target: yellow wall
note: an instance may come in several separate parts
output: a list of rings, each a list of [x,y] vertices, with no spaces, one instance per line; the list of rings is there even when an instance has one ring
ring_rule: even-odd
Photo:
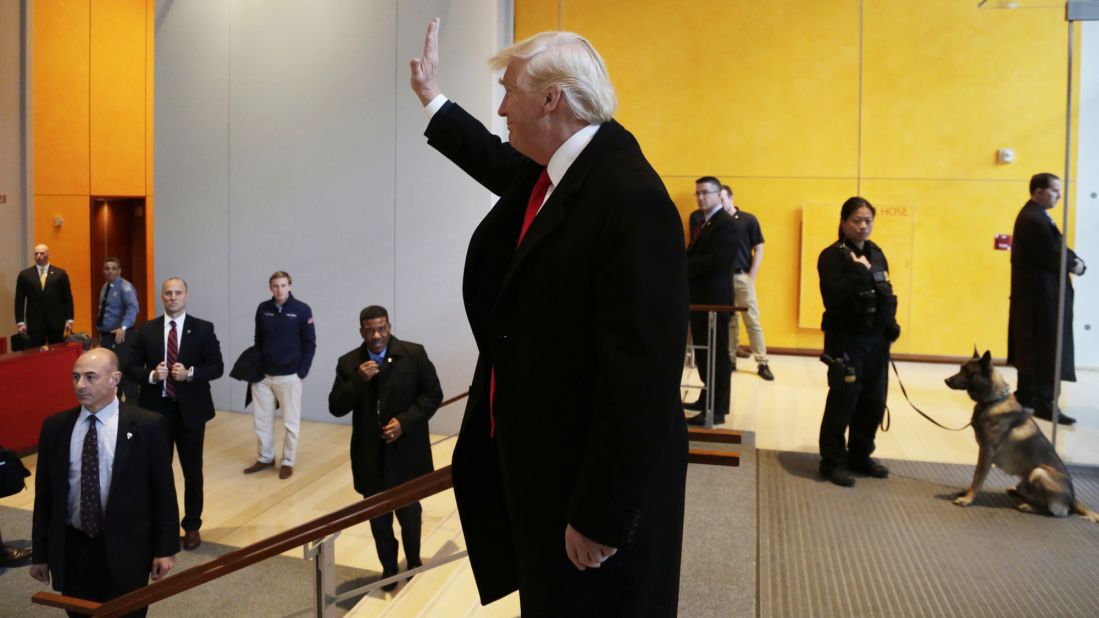
[[[1005,357],[1009,272],[1009,253],[993,250],[993,235],[1011,232],[1015,215],[1027,198],[1028,176],[1040,170],[1063,174],[1065,109],[1066,31],[1063,7],[980,11],[974,2],[951,0],[821,0],[763,2],[700,0],[695,2],[606,0],[515,0],[516,40],[554,28],[577,31],[590,39],[606,60],[621,102],[616,118],[635,134],[686,219],[693,205],[694,178],[714,174],[733,187],[738,206],[758,216],[767,242],[764,262],[757,288],[768,346],[815,349],[821,346],[818,315],[800,315],[802,289],[815,290],[816,272],[803,267],[802,251],[815,257],[831,238],[801,240],[803,212],[815,205],[833,205],[836,221],[842,200],[858,193],[880,207],[904,207],[905,216],[879,217],[877,236],[890,259],[894,278],[905,282],[900,309],[905,333],[894,350],[914,354],[968,354],[974,344]],[[997,165],[994,152],[1003,146],[1015,149],[1016,164]],[[907,239],[907,246],[890,247],[886,239]],[[834,234],[835,222],[822,227]]]
[[[33,3],[32,60],[32,121],[33,201],[35,239],[29,244],[44,243],[50,245],[53,263],[69,272],[74,295],[75,331],[90,331],[93,307],[91,286],[90,243],[91,196],[146,197],[146,221],[152,226],[152,158],[153,52],[155,25],[155,0],[44,0]],[[146,311],[152,310],[152,228],[148,228],[149,294]],[[57,215],[65,221],[61,228],[53,226]]]

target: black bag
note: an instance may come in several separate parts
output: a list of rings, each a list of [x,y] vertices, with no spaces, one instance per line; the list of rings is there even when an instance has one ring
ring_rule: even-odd
[[[81,345],[84,351],[89,350],[93,344],[93,338],[86,332],[80,332],[78,333],[72,333],[65,337],[65,343],[77,343]]]
[[[0,447],[0,498],[11,496],[25,489],[25,478],[31,475],[14,451]]]
[[[30,349],[31,347],[29,335],[17,332],[10,336],[10,343],[11,351],[14,352]]]

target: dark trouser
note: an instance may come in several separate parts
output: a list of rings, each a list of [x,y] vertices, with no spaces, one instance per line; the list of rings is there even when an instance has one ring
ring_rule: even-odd
[[[64,595],[93,601],[102,602],[115,598],[132,590],[124,590],[115,583],[110,573],[103,536],[93,539],[76,529],[67,525],[65,544],[65,583],[62,591]],[[127,616],[145,616],[147,612],[144,608]],[[84,614],[68,612],[69,616],[84,616]]]
[[[178,452],[184,481],[184,515],[180,526],[186,531],[200,530],[201,525],[201,515],[203,508],[203,452],[205,424],[201,423],[196,427],[187,427],[183,421],[177,400],[164,399],[160,411],[164,416],[170,442],[174,444]]]
[[[406,560],[410,569],[421,565],[420,552],[422,508],[418,501],[408,506],[396,510],[396,516],[401,528],[401,538],[404,544]],[[369,521],[375,541],[377,552],[384,571],[388,573],[397,573],[398,543],[392,530],[393,513],[387,513]]]
[[[100,347],[113,351],[118,358],[120,367],[126,367],[128,363],[129,351],[129,335],[132,329],[127,331],[127,338],[121,343],[116,343],[114,334],[111,332],[100,333]],[[139,386],[127,377],[123,370],[121,380],[117,389],[117,395],[121,398],[124,394],[126,402],[135,403],[138,401],[139,391]]]
[[[716,316],[716,341],[714,353],[715,361],[714,385],[706,384],[708,364],[707,351],[696,349],[696,362],[702,381],[708,388],[712,387],[714,395],[714,417],[721,418],[728,414],[730,405],[730,385],[732,366],[728,352],[729,314],[719,312]],[[690,322],[692,342],[696,346],[705,346],[708,340],[708,312],[690,312]]]
[[[828,371],[829,391],[820,431],[819,442],[822,467],[838,467],[868,459],[875,448],[875,435],[884,413],[888,384],[889,343],[882,332],[862,333],[839,332],[833,333],[825,332],[825,351],[833,358],[843,360],[855,370],[856,381],[846,382],[844,368],[830,367]],[[845,432],[848,435],[845,448]]]
[[[1016,398],[1021,405],[1034,408],[1036,410],[1050,412],[1053,407],[1054,386],[1051,375],[1043,376],[1038,376],[1034,374],[1019,371],[1017,375],[1017,389],[1015,394]]]
[[[28,323],[26,334],[31,347],[38,347],[49,344],[61,343],[65,340],[64,325],[59,329],[52,329],[46,326],[32,325]]]

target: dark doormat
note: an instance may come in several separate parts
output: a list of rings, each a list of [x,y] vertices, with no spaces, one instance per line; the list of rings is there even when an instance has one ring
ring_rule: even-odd
[[[811,617],[944,616],[1000,618],[1022,616],[1099,617],[1099,526],[1077,517],[1059,519],[1020,512],[1005,491],[1015,480],[994,469],[983,491],[969,508],[955,506],[951,500],[970,483],[974,466],[886,460],[893,476],[885,480],[860,478],[854,488],[843,489],[817,478],[818,455],[758,450],[759,490],[759,617]],[[1099,506],[1099,469],[1074,466],[1072,470],[1078,497],[1094,508]]]

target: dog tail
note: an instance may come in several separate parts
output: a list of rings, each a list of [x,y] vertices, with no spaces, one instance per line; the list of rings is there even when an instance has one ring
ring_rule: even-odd
[[[1095,523],[1099,523],[1099,514],[1089,508],[1077,499],[1073,504],[1073,513],[1077,514],[1090,521]]]

